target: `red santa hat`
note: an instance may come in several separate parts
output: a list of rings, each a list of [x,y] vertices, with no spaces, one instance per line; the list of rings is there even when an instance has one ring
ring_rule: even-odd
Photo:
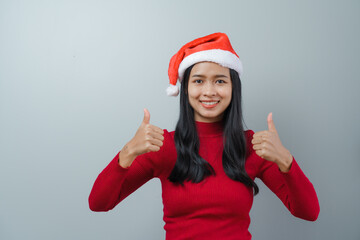
[[[179,88],[180,87],[176,86],[178,80],[180,83],[183,79],[184,73],[187,68],[196,63],[208,61],[213,62],[225,67],[230,68],[238,72],[239,76],[242,74],[243,70],[242,64],[239,57],[233,49],[230,43],[229,39],[227,35],[223,33],[214,33],[209,35],[196,39],[186,44],[171,58],[169,66],[168,73],[170,84],[166,91],[168,96],[177,96],[179,92]]]

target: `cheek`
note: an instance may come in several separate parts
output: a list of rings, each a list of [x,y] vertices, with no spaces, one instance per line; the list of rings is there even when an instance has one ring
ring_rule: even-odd
[[[232,93],[232,89],[230,88],[224,88],[225,89],[221,89],[219,92],[219,94],[222,98],[227,99],[229,98],[231,101]]]
[[[197,100],[196,99],[196,95],[193,91],[189,90],[191,91],[188,91],[188,95],[187,95],[190,106],[192,106],[193,108],[196,106],[194,106]]]
[[[188,92],[189,99],[194,98],[198,98],[200,94],[201,93],[197,90],[199,89],[192,88],[190,89],[189,87]]]

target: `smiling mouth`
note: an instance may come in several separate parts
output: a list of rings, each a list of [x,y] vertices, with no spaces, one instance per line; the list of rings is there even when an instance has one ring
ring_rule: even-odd
[[[216,106],[220,101],[200,101],[203,107],[208,108],[212,108]]]
[[[220,102],[221,101],[210,101],[212,102],[206,101],[199,101],[203,104],[208,105],[214,105]]]

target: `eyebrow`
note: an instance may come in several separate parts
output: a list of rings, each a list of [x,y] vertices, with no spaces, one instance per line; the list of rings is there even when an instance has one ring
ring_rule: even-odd
[[[229,78],[227,76],[223,75],[215,75],[216,78]],[[191,76],[192,77],[200,77],[204,78],[205,76],[200,74],[196,74]]]

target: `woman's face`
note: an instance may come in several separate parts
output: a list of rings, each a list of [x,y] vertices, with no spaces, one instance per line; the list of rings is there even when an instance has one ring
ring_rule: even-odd
[[[209,62],[202,62],[195,64],[190,73],[188,85],[188,96],[190,104],[194,110],[194,115],[195,121],[206,122],[216,122],[222,120],[225,111],[231,102],[232,92],[232,82],[230,76],[230,70],[215,63]]]

